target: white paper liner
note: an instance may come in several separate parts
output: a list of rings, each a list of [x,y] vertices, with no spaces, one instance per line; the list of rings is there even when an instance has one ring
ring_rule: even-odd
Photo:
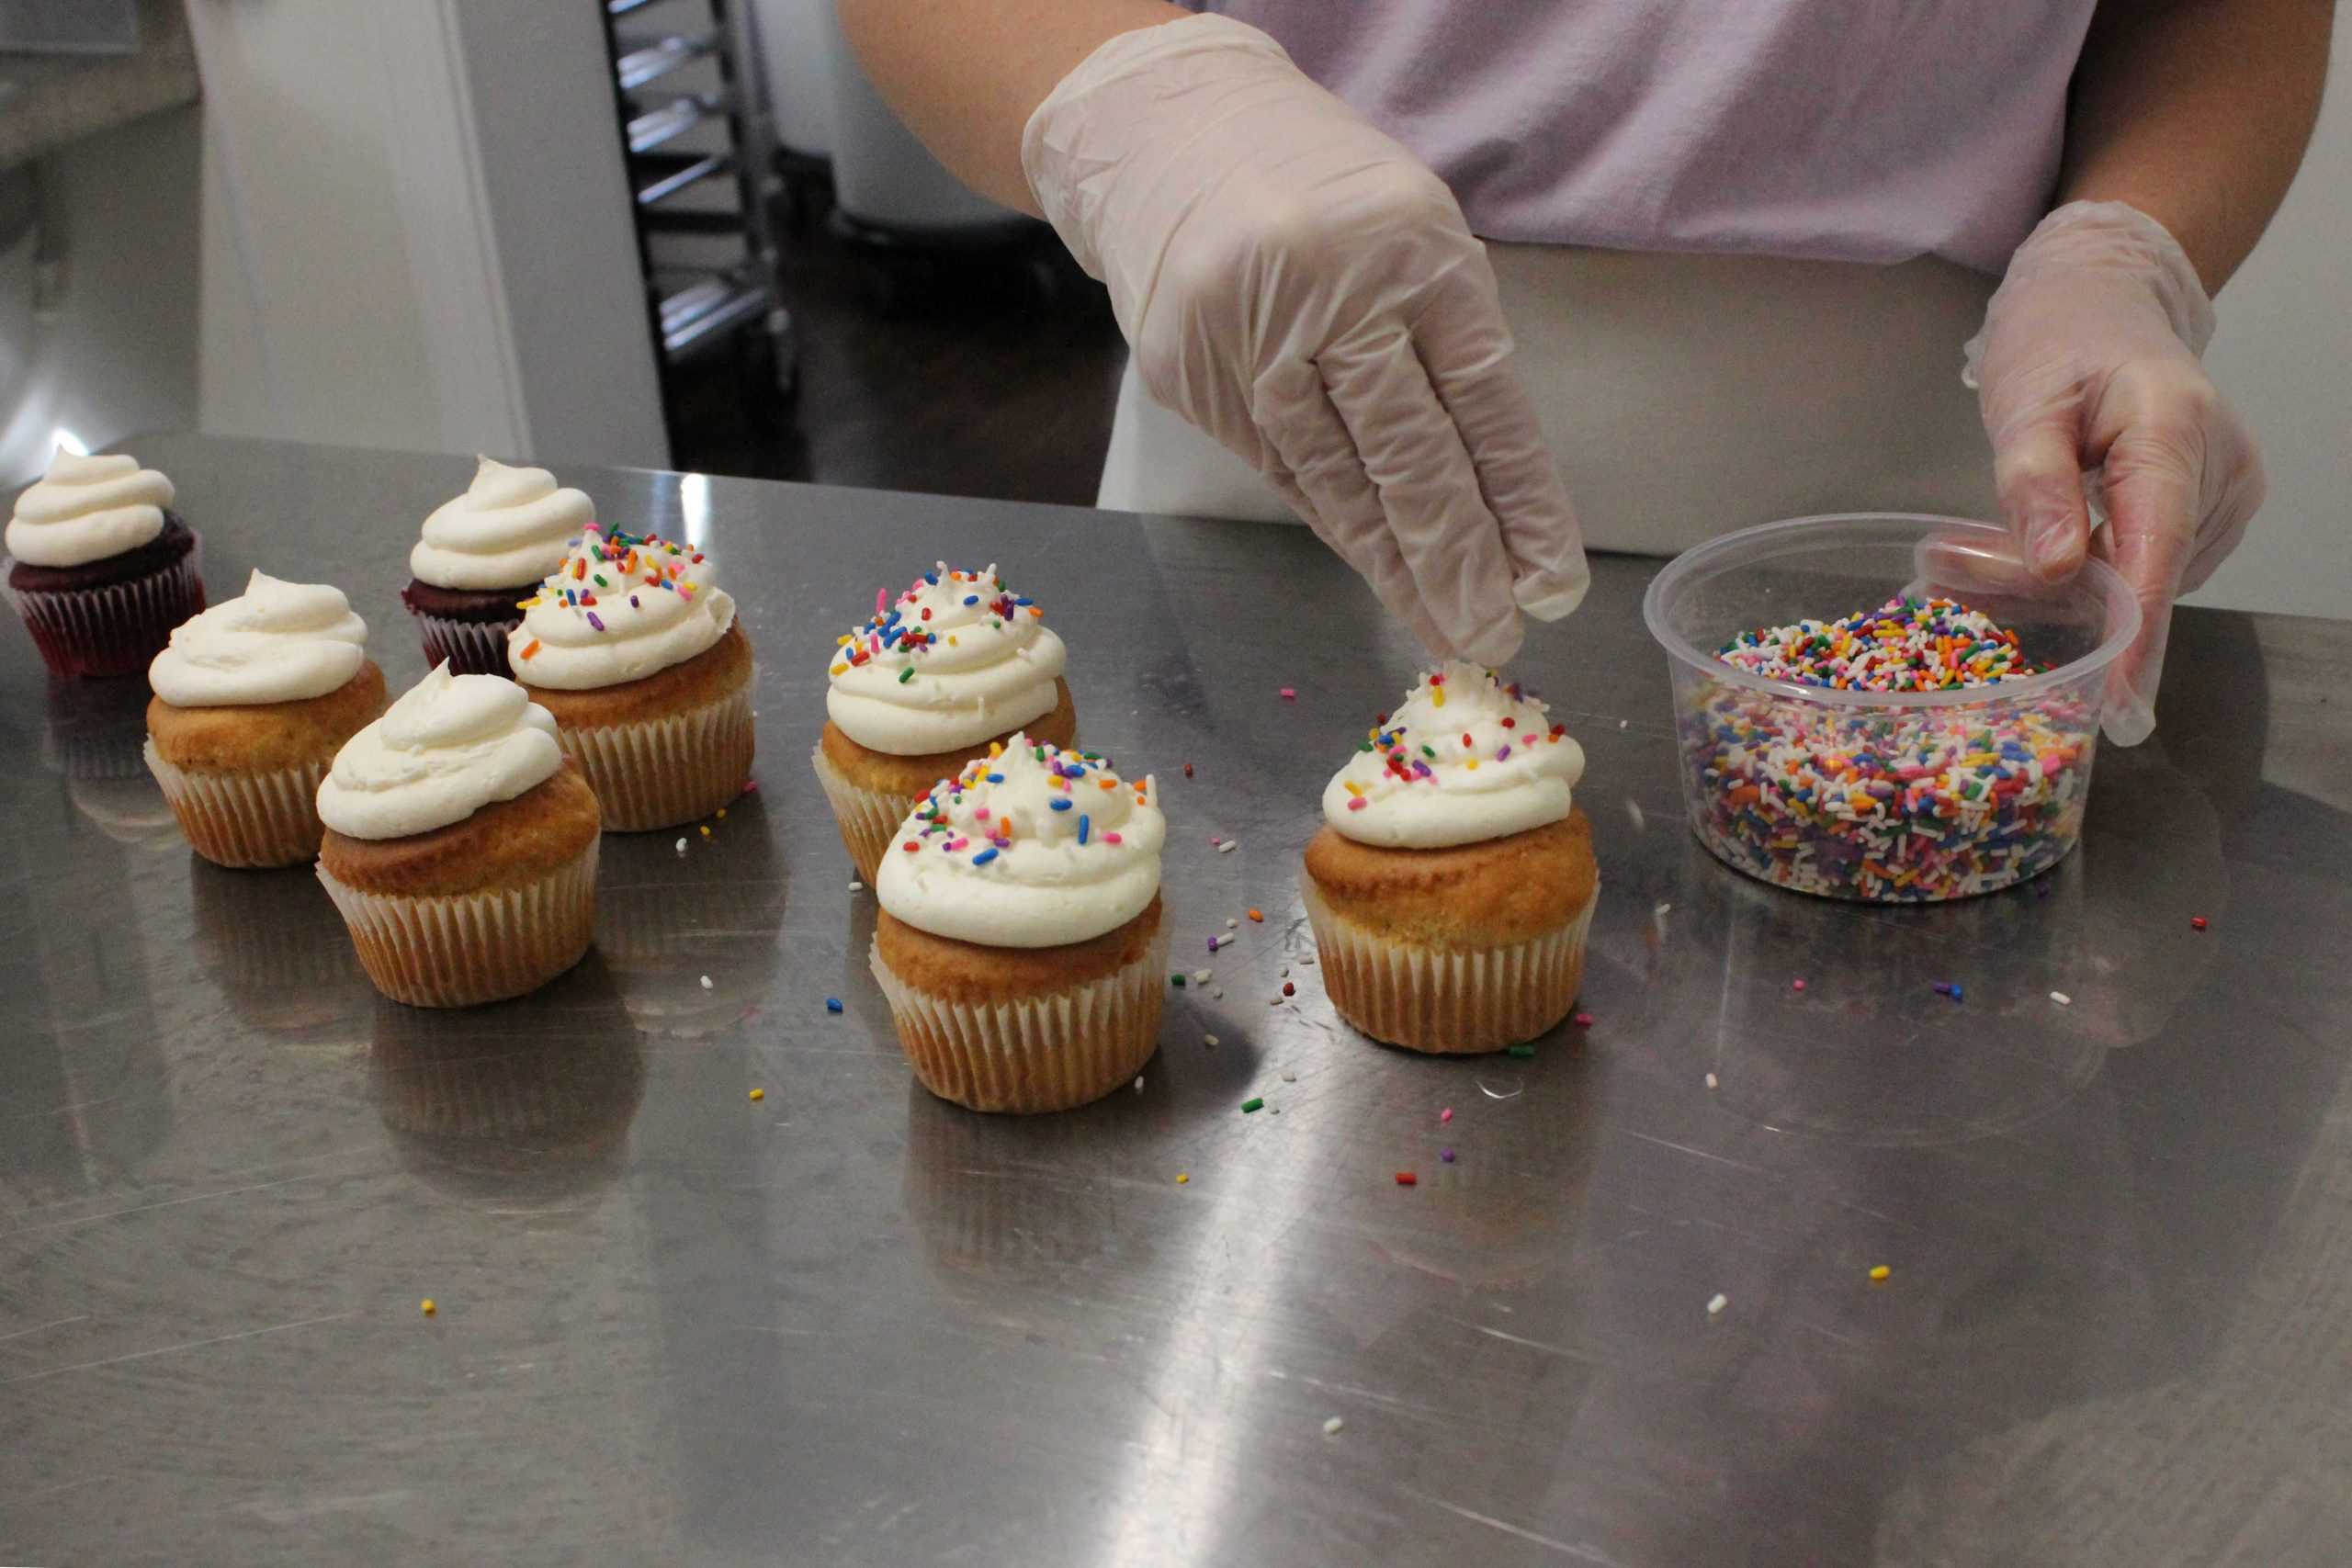
[[[0,588],[22,619],[52,673],[67,677],[102,677],[142,672],[167,643],[172,630],[203,608],[200,577],[200,538],[185,555],[142,576],[103,587],[51,592],[20,591],[6,586],[13,560],[0,554]]]
[[[1139,958],[1102,978],[1017,1002],[975,1005],[952,1003],[901,982],[883,960],[877,940],[869,963],[892,1012],[899,1038],[919,1079],[933,1094],[976,1111],[1030,1113],[1070,1109],[1091,1102],[1131,1082],[1156,1049],[1164,995],[1172,918],[1163,909],[1159,929]]]
[[[1432,1054],[1483,1053],[1533,1040],[1571,1012],[1582,977],[1585,947],[1600,888],[1581,911],[1561,929],[1517,945],[1479,949],[1439,949],[1396,942],[1333,912],[1309,879],[1301,879],[1302,899],[1318,946],[1318,970],[1336,1011],[1358,1031],[1383,1042]]]
[[[828,761],[820,745],[812,751],[812,762],[821,788],[834,814],[845,847],[862,879],[872,885],[886,854],[918,802],[917,798],[865,789],[853,783]]]
[[[497,622],[458,620],[419,612],[411,612],[418,623],[424,651],[429,666],[447,660],[456,674],[490,674],[511,679],[508,653],[508,634],[521,624],[521,615]]]
[[[213,863],[231,868],[271,868],[304,863],[316,858],[324,831],[314,805],[318,790],[332,763],[325,761],[266,773],[210,774],[183,770],[163,759],[151,738],[144,745],[144,759],[195,852]]]
[[[371,894],[344,885],[321,865],[317,874],[346,922],[363,966],[379,990],[395,1000],[424,1008],[469,1006],[524,995],[560,975],[584,956],[593,934],[598,840],[592,840],[581,854],[546,876],[521,887],[447,897]]]
[[[598,798],[605,830],[639,831],[675,828],[708,817],[738,797],[750,776],[755,750],[751,679],[748,675],[740,688],[695,708],[653,719],[591,728],[562,727],[559,735],[564,750],[575,761]]]

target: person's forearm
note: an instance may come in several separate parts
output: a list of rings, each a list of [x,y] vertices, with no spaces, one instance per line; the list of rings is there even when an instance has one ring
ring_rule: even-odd
[[[936,158],[973,188],[1001,202],[1039,216],[1021,164],[1021,140],[1027,119],[1052,89],[1101,44],[1117,34],[1180,18],[1192,14],[1162,0],[836,0],[845,33],[878,90]]]
[[[2319,105],[2326,68],[2335,0],[2101,0],[2075,75],[2059,199],[2123,201],[2157,220],[2181,243],[2210,294],[2219,289],[2253,248],[2286,193],[2302,157]]]

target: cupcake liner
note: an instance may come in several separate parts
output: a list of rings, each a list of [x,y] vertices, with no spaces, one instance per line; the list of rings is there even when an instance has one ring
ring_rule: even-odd
[[[812,753],[812,762],[822,790],[835,816],[845,848],[863,879],[871,885],[900,827],[918,804],[917,798],[865,789],[854,784],[831,764],[819,746]]]
[[[1038,997],[1010,1003],[958,1004],[924,993],[900,981],[888,968],[876,943],[870,954],[871,968],[890,1007],[900,1041],[918,1078],[933,1095],[976,1111],[1027,1113],[1068,1110],[1094,1101],[1130,1082],[1157,1049],[1171,925],[1166,914],[1144,954],[1111,976]]]
[[[1318,947],[1318,966],[1335,1010],[1356,1030],[1379,1041],[1430,1054],[1482,1054],[1532,1040],[1570,1013],[1582,978],[1586,943],[1599,890],[1581,911],[1561,929],[1520,944],[1479,949],[1438,949],[1396,942],[1334,913],[1309,881],[1302,882],[1303,901]]]
[[[654,719],[594,728],[562,728],[560,740],[595,792],[607,831],[639,831],[679,827],[708,816],[736,799],[750,775],[755,749],[751,681],[739,689],[693,709]]]
[[[269,773],[213,774],[186,771],[164,760],[151,739],[145,745],[144,759],[193,849],[207,861],[229,868],[275,868],[304,863],[316,858],[324,831],[314,801],[331,763],[319,761]]]
[[[379,991],[395,1000],[421,1007],[469,1006],[527,994],[571,967],[585,954],[593,933],[597,843],[594,839],[577,857],[538,880],[520,887],[453,897],[418,897],[372,894],[344,885],[321,865],[317,873],[348,927],[361,964]]]
[[[141,673],[169,641],[171,630],[206,607],[200,578],[201,539],[184,555],[141,576],[103,587],[57,592],[4,589],[52,672],[62,677],[98,677]],[[0,555],[0,585],[13,563]]]
[[[428,667],[447,661],[455,674],[487,674],[511,678],[508,652],[508,635],[522,623],[520,615],[501,621],[488,622],[459,620],[412,611],[418,624],[423,648]]]

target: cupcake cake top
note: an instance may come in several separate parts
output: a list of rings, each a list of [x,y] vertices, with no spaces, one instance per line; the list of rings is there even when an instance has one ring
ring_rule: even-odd
[[[546,468],[508,466],[483,456],[469,490],[435,509],[427,518],[409,560],[413,577],[425,583],[452,591],[512,590],[539,581],[562,565],[570,539],[594,523],[593,502],[582,491],[559,487]]]
[[[637,680],[692,659],[714,646],[734,623],[735,602],[714,583],[715,565],[700,551],[659,536],[602,532],[592,523],[532,598],[523,603],[523,623],[508,636],[509,663],[518,678],[537,686],[567,690],[598,689]]]
[[[1158,891],[1165,826],[1152,777],[1136,784],[1122,780],[1105,758],[1036,743],[1018,735],[933,787],[905,822],[876,880],[882,907],[903,922],[933,934],[992,946],[1031,948],[1063,945],[1099,937],[1143,913]]]
[[[445,662],[391,705],[383,716],[356,733],[338,752],[318,795],[317,807],[324,825],[353,839],[383,840],[418,834],[461,821],[484,806],[514,798],[553,776],[562,762],[555,719],[514,682],[490,675],[452,675]]]
[[[142,468],[128,455],[79,456],[59,448],[43,478],[20,494],[4,535],[6,552],[17,561],[31,566],[60,568],[77,566],[130,551],[156,538],[164,529],[164,512],[175,494],[171,481],[158,471]]]
[[[258,705],[305,700],[331,694],[356,675],[365,662],[366,623],[350,608],[344,592],[330,585],[297,583],[276,579],[255,570],[242,595],[209,607],[173,630],[167,648],[150,665],[150,686],[164,702],[175,707]]]
[[[1043,624],[1043,609],[1008,588],[993,565],[979,572],[952,570],[943,561],[893,599],[878,592],[874,616],[837,639],[837,651],[829,666],[828,716],[842,733],[867,750],[900,756],[920,756],[978,743],[1046,716],[1056,708],[1067,653],[1061,639]]]
[[[1477,665],[1451,660],[1435,671],[1426,672],[1396,713],[1381,716],[1352,759],[1333,776],[1322,797],[1326,819],[1342,836],[1374,846],[1418,849],[1445,847],[1504,837],[1566,818],[1585,759],[1578,744],[1550,719],[1547,705]]]

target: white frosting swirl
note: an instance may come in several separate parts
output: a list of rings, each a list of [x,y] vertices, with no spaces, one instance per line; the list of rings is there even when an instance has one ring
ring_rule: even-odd
[[[367,627],[340,590],[325,584],[300,584],[276,579],[255,570],[243,595],[208,608],[173,630],[167,648],[150,664],[150,684],[155,694],[173,706],[244,705],[297,701],[324,695],[349,682],[364,665]]]
[[[1584,771],[1581,747],[1548,718],[1548,707],[1479,666],[1451,660],[1437,671],[1425,673],[1401,706],[1368,733],[1357,754],[1333,776],[1322,796],[1326,820],[1351,840],[1384,847],[1423,849],[1484,841],[1563,820],[1572,808],[1572,787]]]
[[[483,806],[515,798],[555,774],[562,761],[555,718],[512,681],[491,675],[452,675],[445,662],[344,745],[319,791],[317,806],[324,825],[355,839],[383,840],[418,834],[463,820]]]
[[[1007,590],[993,565],[980,572],[953,571],[943,561],[887,606],[877,595],[876,615],[841,638],[829,668],[828,715],[844,734],[870,750],[911,757],[975,745],[1046,716],[1057,705],[1057,680],[1066,669],[1066,649],[1057,636],[1042,625],[1042,609]]]
[[[164,510],[175,496],[172,482],[159,471],[142,468],[128,455],[77,456],[60,447],[43,478],[19,495],[4,536],[8,555],[27,565],[55,568],[77,566],[130,551],[158,537],[164,526]]]
[[[569,690],[597,689],[637,680],[693,658],[715,645],[734,622],[735,601],[714,584],[716,566],[699,551],[653,536],[642,538],[616,531],[606,537],[592,525],[525,609],[522,623],[509,636],[509,662],[517,678],[536,686]]]
[[[552,475],[544,468],[507,466],[483,456],[469,491],[440,506],[425,519],[419,542],[413,547],[410,561],[413,576],[426,584],[451,590],[515,589],[534,584],[561,566],[570,538],[594,522],[592,499],[578,489],[558,489]]]
[[[1144,912],[1159,889],[1165,824],[1152,777],[1136,785],[1121,780],[1106,760],[1015,738],[971,762],[958,778],[940,781],[906,820],[876,880],[881,907],[908,924],[937,935],[1000,947],[1037,948],[1079,942],[1104,934]]]

